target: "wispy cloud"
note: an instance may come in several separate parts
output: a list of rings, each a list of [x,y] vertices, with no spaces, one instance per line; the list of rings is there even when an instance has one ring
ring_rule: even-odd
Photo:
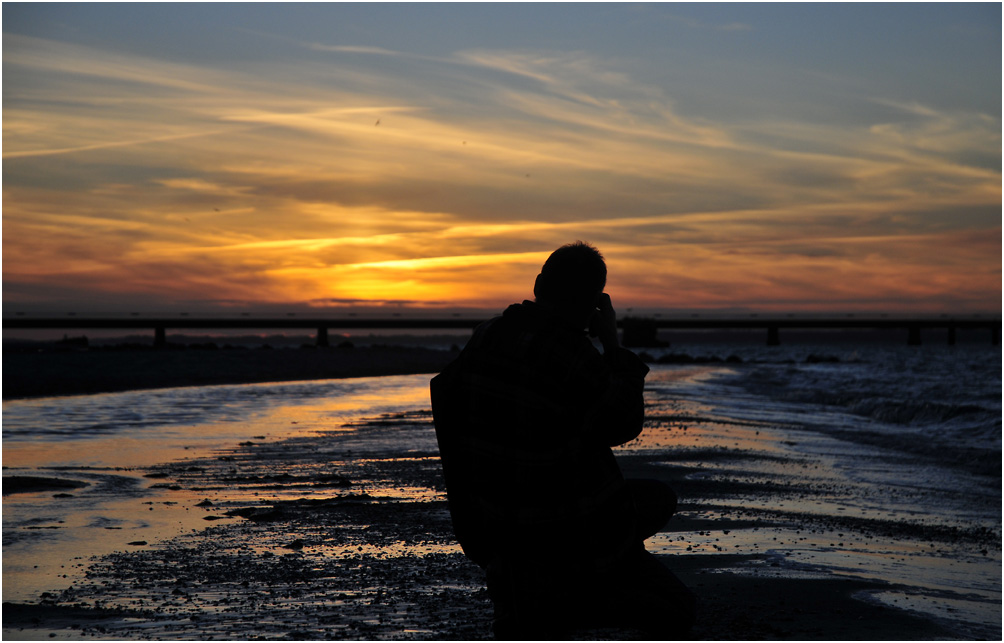
[[[737,21],[713,21],[703,20],[670,12],[661,11],[646,13],[648,17],[674,23],[693,30],[704,31],[731,32],[744,32],[751,31],[755,28],[747,22]]]
[[[406,55],[400,52],[379,47],[363,46],[339,45],[328,45],[320,43],[307,43],[306,48],[316,51],[344,53],[354,53],[369,54],[387,56],[399,56]]]
[[[146,58],[109,53],[93,48],[15,34],[5,33],[3,47],[4,62],[39,74],[61,74],[133,84],[144,87],[158,87],[189,91],[210,92],[217,86],[213,80],[219,80],[220,75],[193,67]]]
[[[223,130],[217,129],[212,131],[183,133],[130,140],[104,142],[65,148],[17,150],[3,153],[2,157],[11,159],[66,154],[115,148],[183,140],[184,139],[217,135],[227,133],[232,133],[233,129]]]

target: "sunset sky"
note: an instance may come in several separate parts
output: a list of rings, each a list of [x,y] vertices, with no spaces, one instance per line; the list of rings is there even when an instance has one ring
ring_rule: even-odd
[[[5,315],[16,311],[338,311],[350,306],[495,309],[531,296],[533,279],[550,250],[578,238],[596,244],[609,261],[608,289],[620,309],[964,313],[1001,311],[1001,4],[159,4],[3,4],[3,299]]]

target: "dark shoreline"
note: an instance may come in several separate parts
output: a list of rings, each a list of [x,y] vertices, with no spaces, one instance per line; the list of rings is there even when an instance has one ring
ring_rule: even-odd
[[[2,391],[3,400],[39,397],[104,393],[157,388],[227,384],[237,384],[431,373],[439,372],[455,356],[455,352],[416,347],[375,345],[358,347],[207,350],[191,348],[158,350],[140,349],[21,352],[4,350],[3,368],[7,375]]]

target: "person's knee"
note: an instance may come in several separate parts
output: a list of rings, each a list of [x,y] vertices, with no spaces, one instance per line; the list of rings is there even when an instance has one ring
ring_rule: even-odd
[[[659,480],[651,479],[627,479],[626,483],[631,494],[639,503],[648,506],[663,507],[668,506],[675,509],[677,502],[677,494],[669,485]]]
[[[652,479],[632,479],[626,481],[637,513],[642,539],[647,538],[661,530],[669,520],[676,512],[678,501],[677,494],[670,486],[660,481]]]

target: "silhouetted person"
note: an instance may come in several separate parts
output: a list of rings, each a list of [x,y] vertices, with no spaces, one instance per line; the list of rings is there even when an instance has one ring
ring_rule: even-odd
[[[458,358],[432,380],[432,405],[455,533],[467,556],[487,571],[488,588],[495,608],[494,634],[501,638],[547,638],[584,626],[623,626],[639,628],[663,638],[683,634],[694,624],[695,596],[643,546],[643,540],[657,532],[675,511],[677,495],[667,486],[655,480],[624,480],[610,447],[633,440],[642,430],[644,378],[649,369],[637,356],[619,345],[611,298],[605,294],[606,266],[598,250],[580,241],[557,249],[546,261],[534,285],[535,300],[512,305],[503,314],[479,326]],[[603,345],[602,354],[589,339],[587,331]]]

